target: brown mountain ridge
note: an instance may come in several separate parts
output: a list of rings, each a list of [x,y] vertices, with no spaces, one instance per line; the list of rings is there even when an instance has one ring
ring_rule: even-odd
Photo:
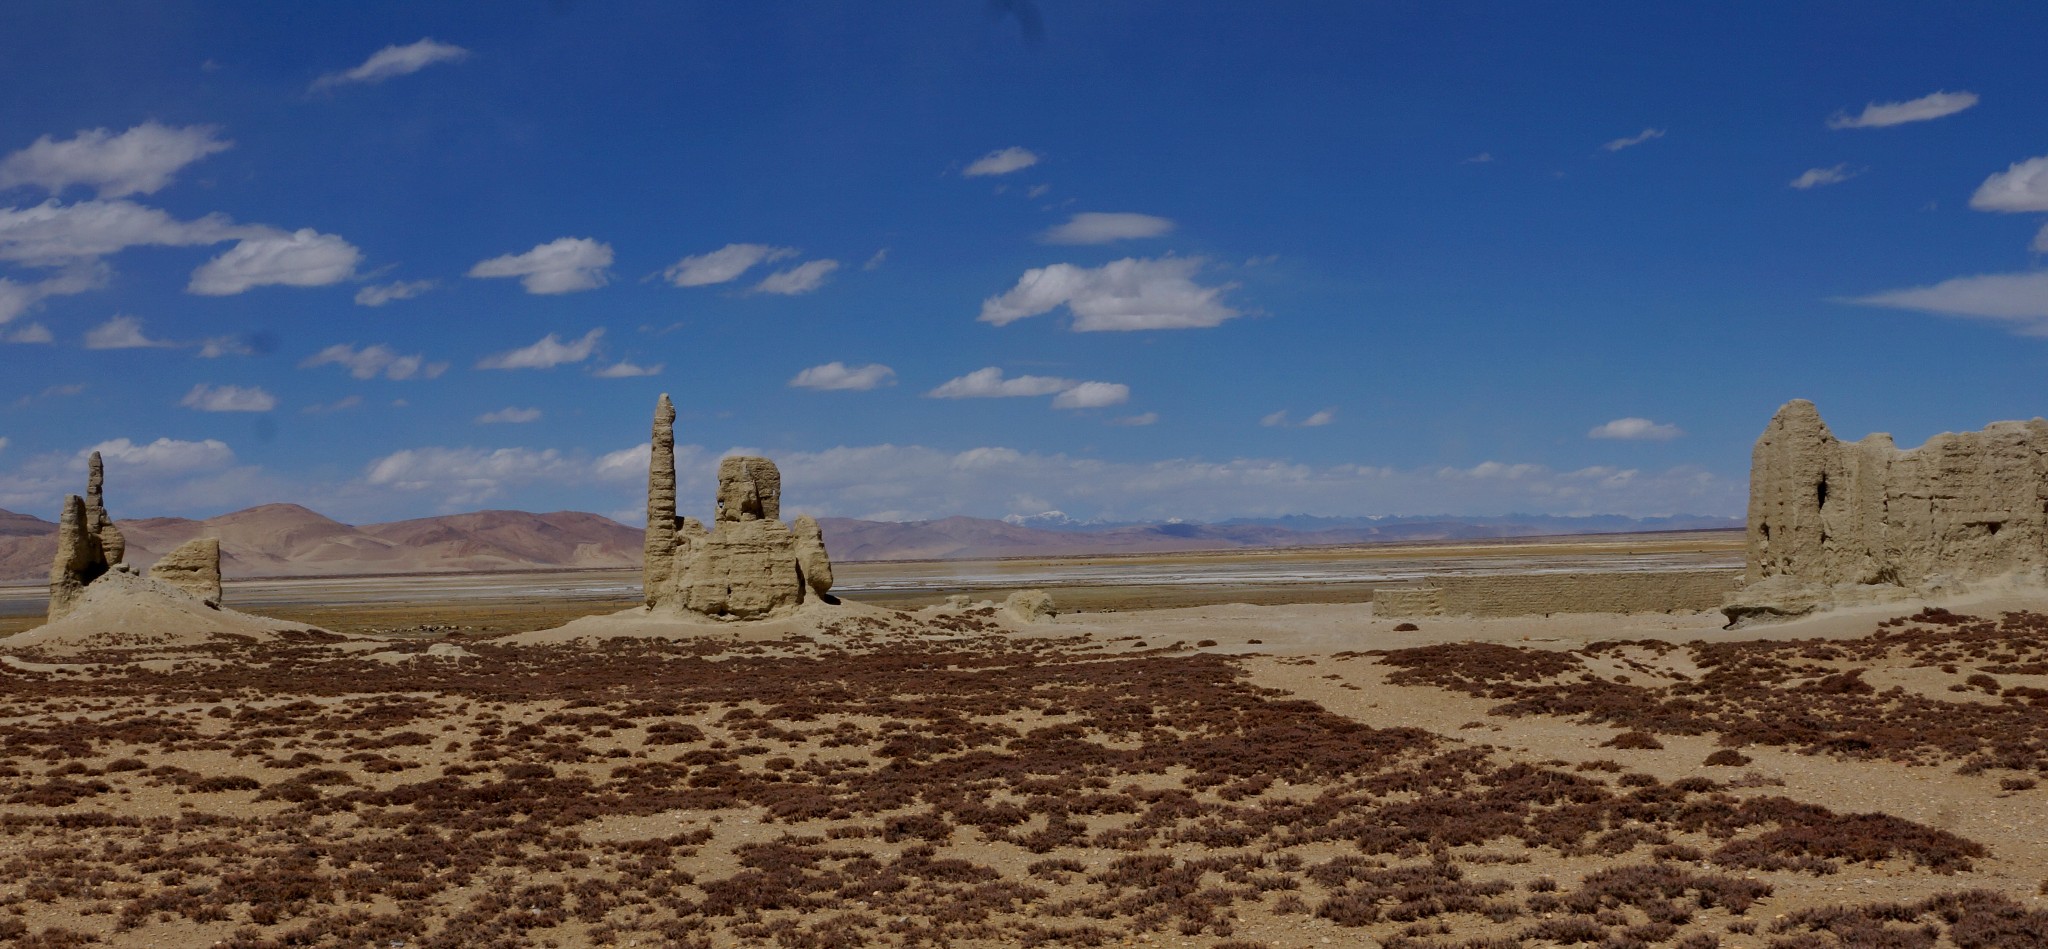
[[[167,517],[118,520],[129,543],[127,560],[143,568],[188,539],[211,536],[221,539],[224,575],[233,578],[639,567],[644,532],[597,514],[567,511],[539,514],[505,509],[354,526],[294,504],[276,502],[200,520]],[[1623,518],[1410,518],[1363,524],[1360,519],[1289,518],[1287,523],[1256,522],[1132,524],[1060,530],[957,515],[931,521],[883,522],[841,518],[819,519],[832,559],[843,562],[1065,556],[1310,546],[1665,529],[1713,529],[1740,523],[1718,518],[1662,519],[1650,523]],[[55,523],[0,509],[0,582],[44,580],[55,549]]]

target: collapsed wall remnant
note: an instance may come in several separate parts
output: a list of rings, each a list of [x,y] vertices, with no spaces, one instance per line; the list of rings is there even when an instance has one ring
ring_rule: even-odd
[[[97,451],[89,455],[87,496],[67,495],[59,520],[57,547],[50,574],[49,620],[61,619],[75,608],[88,586],[122,565],[126,551],[125,537],[108,513],[104,503],[104,471],[101,455]],[[162,559],[150,574],[206,600],[208,606],[219,607],[221,592],[218,539],[204,539],[187,542]]]
[[[223,594],[220,559],[220,541],[216,538],[197,538],[181,545],[161,557],[149,569],[148,576],[184,590],[212,605],[219,605]]]
[[[652,437],[643,577],[647,607],[722,618],[753,619],[786,613],[810,599],[828,599],[833,574],[818,523],[807,515],[786,526],[780,519],[781,479],[776,465],[764,457],[731,457],[720,461],[713,526],[709,529],[693,518],[677,518],[673,426],[675,411],[666,393],[657,403]]]
[[[1732,625],[1752,618],[1797,615],[1821,609],[1959,592],[1971,583],[1999,579],[2040,585],[2048,555],[2048,420],[1995,422],[1976,432],[1938,434],[1917,449],[1898,450],[1889,434],[1872,434],[1856,442],[1842,442],[1832,434],[1811,402],[1796,399],[1778,409],[1753,449],[1748,512],[1745,584],[1722,608]]]

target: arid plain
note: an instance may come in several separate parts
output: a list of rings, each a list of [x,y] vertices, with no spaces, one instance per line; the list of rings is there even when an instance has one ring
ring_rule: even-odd
[[[2036,784],[2048,762],[2048,600],[1990,596],[1930,609],[1913,602],[1732,631],[1718,614],[1562,615],[1506,619],[1374,618],[1363,578],[1505,569],[1639,570],[1736,562],[1740,539],[1710,534],[964,564],[840,565],[845,602],[770,621],[581,636],[571,619],[630,606],[634,578],[607,572],[422,579],[398,600],[346,580],[229,583],[236,605],[330,630],[245,642],[12,646],[0,670],[0,934],[20,945],[796,946],[926,945],[2041,946],[2048,937],[2048,813]],[[1030,624],[995,605],[1025,584],[1051,589],[1062,615]]]

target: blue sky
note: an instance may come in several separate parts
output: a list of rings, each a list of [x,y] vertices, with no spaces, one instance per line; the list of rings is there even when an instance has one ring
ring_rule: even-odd
[[[735,448],[778,459],[794,506],[828,515],[905,518],[1063,511],[1119,519],[1284,514],[1741,513],[1749,445],[1778,403],[1810,397],[1842,436],[1889,430],[1909,446],[1936,432],[2040,414],[2048,344],[2047,9],[2032,5],[1348,3],[1276,5],[933,1],[913,4],[518,3],[293,5],[13,3],[0,10],[0,380],[0,507],[50,516],[94,447],[109,455],[117,515],[201,515],[289,500],[356,522],[487,507],[638,511],[653,398],[674,394],[688,501],[709,498],[711,464]]]

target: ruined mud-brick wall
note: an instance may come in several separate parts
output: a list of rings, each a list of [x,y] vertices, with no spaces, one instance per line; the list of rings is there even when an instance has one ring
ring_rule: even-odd
[[[1739,569],[1562,573],[1433,577],[1426,585],[1375,589],[1373,599],[1376,618],[1451,615],[1486,617],[1530,616],[1557,613],[1652,613],[1706,611],[1718,608],[1744,577]]]
[[[1809,588],[1872,583],[1921,590],[1932,580],[1972,580],[2016,574],[2038,577],[2048,555],[2048,421],[1996,422],[1979,432],[1937,434],[1918,449],[1898,450],[1889,435],[1874,434],[1854,443],[1837,440],[1810,401],[1796,400],[1781,407],[1755,445],[1752,462],[1746,557],[1748,584],[1782,577]]]

